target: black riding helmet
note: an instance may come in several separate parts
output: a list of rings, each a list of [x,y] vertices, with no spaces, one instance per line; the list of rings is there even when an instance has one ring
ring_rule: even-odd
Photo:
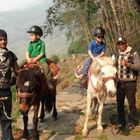
[[[94,36],[103,35],[104,37],[105,31],[102,27],[98,27],[94,29],[96,30],[93,31]]]
[[[28,33],[32,33],[39,34],[41,37],[43,35],[43,31],[42,30],[39,26],[35,25],[31,27],[30,28],[27,32]]]
[[[7,40],[7,34],[4,30],[0,29],[0,37],[5,37]]]

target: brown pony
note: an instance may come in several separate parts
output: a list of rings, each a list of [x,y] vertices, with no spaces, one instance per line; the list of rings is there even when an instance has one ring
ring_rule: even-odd
[[[42,73],[41,69],[38,65],[34,64],[31,64],[20,70],[17,78],[16,85],[17,90],[17,94],[19,98],[19,108],[23,116],[24,128],[22,137],[26,139],[28,139],[29,135],[28,130],[28,113],[30,109],[31,106],[34,106],[33,126],[33,140],[39,140],[39,134],[37,129],[38,123],[38,113],[40,105],[41,102],[42,106],[41,104],[41,109],[40,118],[42,122],[45,115],[44,110],[44,106],[47,108],[45,108],[49,113],[52,109],[53,111],[52,116],[54,119],[55,120],[57,119],[56,100],[56,86],[57,80],[54,80],[50,81],[46,79],[44,74]]]

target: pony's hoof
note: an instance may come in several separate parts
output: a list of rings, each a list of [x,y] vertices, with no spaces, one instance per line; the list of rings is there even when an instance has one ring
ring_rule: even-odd
[[[33,136],[33,138],[32,136],[33,140],[39,140],[39,136]]]
[[[28,133],[24,134],[23,132],[22,136],[22,140],[28,140],[29,138],[29,134]]]
[[[103,132],[103,127],[102,126],[98,126],[97,129],[98,133],[102,134]]]
[[[53,121],[56,121],[57,119],[57,117],[53,117]]]
[[[39,119],[40,123],[43,123],[45,121],[43,119]]]
[[[22,140],[29,140],[29,136],[28,138],[26,137],[22,137]]]
[[[85,137],[87,136],[87,130],[85,131],[86,130],[82,130],[82,136]]]

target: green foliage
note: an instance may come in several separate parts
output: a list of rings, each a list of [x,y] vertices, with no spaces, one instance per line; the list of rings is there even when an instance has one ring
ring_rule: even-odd
[[[139,13],[135,11],[130,11],[132,12],[128,12],[126,13],[131,19],[135,21],[139,24],[140,24],[140,17]]]
[[[82,38],[79,38],[79,39],[72,41],[68,49],[68,53],[69,55],[74,54],[79,54],[77,53],[84,54],[85,53],[86,55],[87,51],[87,46],[85,42],[84,42]]]
[[[54,4],[54,5],[49,8],[46,12],[46,20],[44,24],[44,36],[47,36],[47,34],[52,34],[55,26],[61,27],[60,28],[60,30],[65,28],[67,31],[68,32],[67,37],[69,38],[74,36],[78,37],[86,33],[84,28],[83,21],[85,21],[89,27],[88,28],[90,31],[92,24],[91,20],[93,16],[96,13],[100,7],[100,3],[98,1],[86,0],[53,0]],[[71,36],[68,36],[69,35]]]

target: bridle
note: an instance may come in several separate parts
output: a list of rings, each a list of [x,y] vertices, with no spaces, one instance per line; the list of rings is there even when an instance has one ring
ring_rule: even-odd
[[[103,84],[104,83],[105,83],[110,80],[115,80],[116,79],[115,76],[109,76],[107,77],[102,77]]]
[[[100,93],[103,88],[103,85],[102,88],[99,89],[98,86],[98,81],[100,81],[100,79],[103,83],[104,86],[106,82],[110,80],[115,80],[115,76],[111,76],[103,77],[101,76],[97,82],[97,87],[95,87],[93,83],[91,77],[91,73],[89,69],[88,74],[88,78],[91,85],[94,90],[98,93]]]
[[[33,93],[29,93],[23,92],[24,93],[18,92],[17,93],[18,97],[23,98],[29,98],[33,97]]]
[[[33,104],[34,101],[36,96],[37,96],[37,93],[33,93],[21,92],[18,91],[17,94],[20,99],[25,98],[30,98],[31,100],[29,106]]]

